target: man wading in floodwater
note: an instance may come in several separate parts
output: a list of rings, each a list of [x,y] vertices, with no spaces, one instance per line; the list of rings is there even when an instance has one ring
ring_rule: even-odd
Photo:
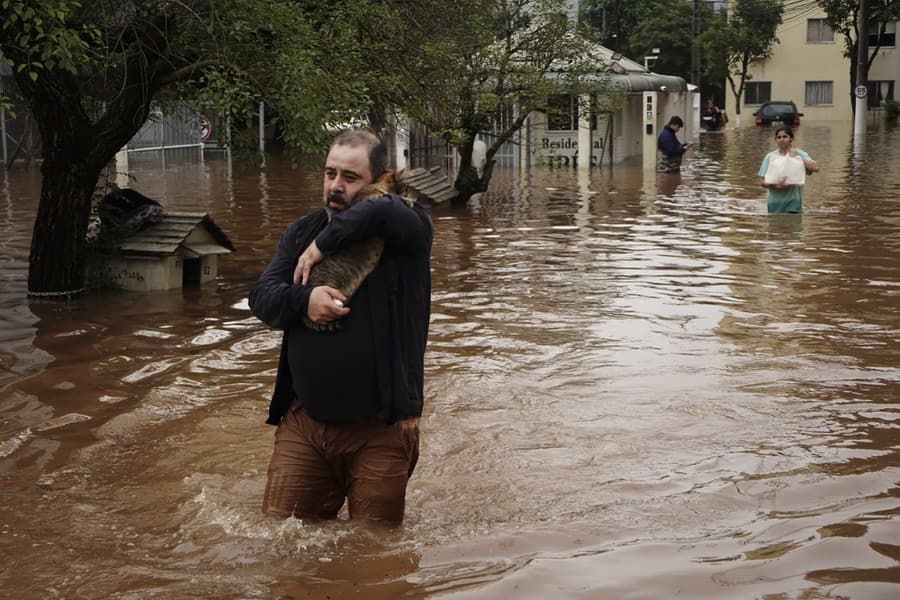
[[[667,124],[663,129],[658,138],[657,144],[658,148],[658,162],[657,171],[664,173],[679,172],[681,167],[683,155],[693,147],[693,143],[681,143],[676,136],[678,132],[684,125],[683,120],[678,116],[672,116]]]
[[[360,191],[388,170],[386,145],[371,132],[356,129],[337,135],[327,155],[323,185],[324,207],[291,223],[282,236],[275,255],[251,291],[249,304],[255,316],[284,333],[276,381],[267,423],[277,426],[262,511],[275,516],[333,520],[347,498],[350,518],[399,523],[404,517],[406,486],[418,459],[419,433],[418,422],[423,406],[424,357],[430,313],[430,257],[434,228],[426,210],[393,194],[356,203]],[[378,263],[349,302],[339,290],[325,285],[314,287],[307,284],[310,269],[324,257],[354,243],[376,237],[384,240],[384,251]],[[343,326],[337,331],[316,331],[303,324],[303,316],[320,325],[340,319]]]

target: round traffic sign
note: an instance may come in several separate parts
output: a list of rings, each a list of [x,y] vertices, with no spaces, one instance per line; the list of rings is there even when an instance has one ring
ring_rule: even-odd
[[[855,88],[855,96],[858,98],[865,98],[867,95],[867,87],[864,85],[857,85]]]
[[[199,118],[200,122],[200,140],[205,142],[210,136],[212,127],[210,120],[206,116],[201,114]]]

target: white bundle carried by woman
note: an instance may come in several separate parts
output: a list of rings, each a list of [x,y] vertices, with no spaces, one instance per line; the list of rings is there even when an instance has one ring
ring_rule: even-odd
[[[801,156],[779,155],[770,158],[767,170],[765,176],[765,183],[770,184],[799,185],[805,185],[806,168]]]

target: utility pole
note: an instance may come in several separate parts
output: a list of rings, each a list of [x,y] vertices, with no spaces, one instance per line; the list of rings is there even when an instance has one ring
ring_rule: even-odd
[[[4,108],[0,105],[0,146],[2,146],[2,165],[7,165],[7,142],[6,119],[6,113]],[[2,93],[3,91],[2,74],[0,74],[0,100],[3,96]]]
[[[692,25],[691,58],[691,83],[699,88],[700,86],[700,51],[698,43],[698,38],[701,32],[701,8],[702,0],[693,0]]]
[[[857,33],[857,68],[855,96],[855,106],[854,137],[858,139],[864,138],[866,133],[867,117],[867,72],[866,68],[868,60],[868,0],[861,0],[858,14]]]

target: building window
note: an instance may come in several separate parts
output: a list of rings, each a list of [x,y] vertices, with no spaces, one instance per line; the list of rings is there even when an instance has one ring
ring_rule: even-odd
[[[807,81],[805,85],[805,105],[829,105],[833,104],[833,81]]]
[[[830,25],[827,24],[824,19],[807,19],[807,43],[834,43],[834,32]]]
[[[761,104],[771,100],[771,82],[765,81],[766,82],[761,81],[759,82],[748,82],[746,85],[744,99],[744,104]]]
[[[547,131],[573,131],[578,129],[578,107],[575,97],[570,95],[555,95],[548,98],[547,119]]]
[[[870,80],[867,84],[868,89],[867,104],[868,108],[876,108],[882,106],[886,100],[894,100],[894,80]]]
[[[869,33],[869,46],[891,47],[895,47],[896,27],[896,22],[891,21],[883,24],[879,23],[874,23],[870,24]],[[882,24],[884,27],[884,33],[881,32]]]

